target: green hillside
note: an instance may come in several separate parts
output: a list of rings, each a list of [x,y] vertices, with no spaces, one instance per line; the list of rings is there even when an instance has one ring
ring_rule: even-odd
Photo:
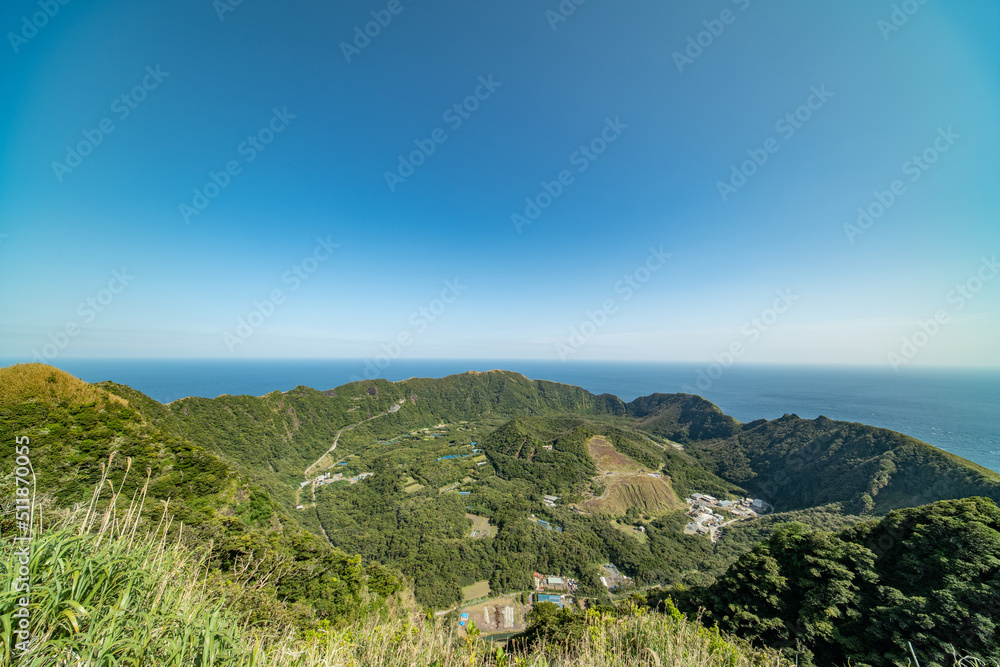
[[[300,479],[301,472],[327,450],[340,430],[353,427],[346,438],[388,440],[411,430],[467,420],[490,420],[494,425],[518,417],[554,416],[599,421],[601,431],[613,428],[646,436],[620,438],[615,444],[653,467],[665,455],[647,450],[648,439],[681,443],[686,449],[680,460],[694,463],[734,485],[762,496],[787,511],[838,502],[848,504],[851,511],[880,513],[941,499],[979,495],[1000,499],[1000,475],[909,437],[888,430],[826,419],[804,420],[792,415],[776,420],[741,424],[701,397],[683,394],[654,394],[626,403],[611,395],[596,396],[577,387],[525,378],[509,371],[471,372],[439,379],[415,378],[396,383],[380,380],[351,383],[326,392],[300,387],[285,393],[275,392],[262,397],[224,396],[214,399],[187,398],[163,406],[125,387],[110,385],[106,388],[140,406],[149,420],[226,457],[244,472],[260,476],[274,493],[283,494]],[[510,452],[489,451],[492,465],[515,465]],[[539,464],[555,465],[560,453],[555,453]],[[573,483],[553,475],[561,489]]]
[[[319,620],[356,617],[382,605],[382,599],[399,587],[394,575],[377,563],[362,564],[297,525],[285,508],[223,460],[195,443],[150,423],[133,403],[51,367],[33,364],[0,369],[0,440],[4,453],[0,470],[0,483],[4,497],[13,496],[14,439],[28,440],[42,516],[76,507],[86,509],[92,504],[96,515],[112,502],[112,496],[145,501],[138,516],[147,529],[171,517],[170,538],[184,538],[192,544],[211,544],[210,562],[222,575],[231,575],[251,558],[259,563],[259,577],[269,582],[260,588],[260,611],[283,607],[288,622],[308,625]],[[12,514],[3,515],[0,532],[10,534],[15,527]],[[368,580],[379,582],[369,591]]]
[[[688,447],[687,451],[716,474],[767,499],[780,509],[792,510],[840,502],[849,512],[883,514],[893,509],[921,505],[939,500],[980,495],[1000,501],[1000,475],[905,435],[861,424],[835,421],[822,417],[808,421],[791,414],[779,419],[745,424],[738,433],[725,438],[703,440]]]
[[[883,667],[908,663],[913,651],[925,665],[951,665],[956,651],[967,657],[1000,662],[1000,508],[988,498],[966,498],[892,512],[881,520],[865,522],[839,533],[810,530],[802,524],[789,523],[743,557],[715,584],[693,595],[688,604],[690,609],[707,608],[707,622],[718,622],[723,629],[782,650],[804,665],[867,665]]]
[[[657,587],[650,604],[672,597],[704,604],[723,628],[781,649],[804,644],[818,661],[868,653],[835,653],[871,629],[860,626],[856,611],[869,604],[898,620],[910,613],[904,631],[870,636],[899,652],[905,635],[938,661],[937,627],[949,627],[942,612],[968,623],[958,649],[980,657],[999,617],[984,601],[992,591],[993,524],[973,521],[974,514],[992,517],[988,498],[1000,499],[1000,475],[902,434],[858,424],[795,417],[741,424],[699,396],[656,394],[625,403],[616,397],[500,371],[401,381],[361,381],[323,391],[302,387],[258,397],[187,398],[163,405],[129,387],[109,382],[91,386],[51,367],[30,364],[0,369],[0,437],[7,452],[0,465],[4,493],[13,493],[14,439],[29,437],[44,517],[115,516],[108,508],[135,506],[136,530],[163,535],[201,553],[220,588],[245,587],[243,624],[268,624],[311,633],[392,613],[412,595],[415,610],[444,610],[460,603],[464,587],[518,596],[534,588],[533,571],[574,579],[577,597],[596,609],[620,609],[625,597]],[[945,569],[922,590],[865,561],[872,548],[861,519],[940,500],[980,497],[919,514],[891,514],[884,520],[914,528],[910,571]],[[774,513],[728,521],[718,540],[686,532],[685,497],[699,492],[725,499],[759,496],[774,506]],[[563,613],[534,615],[531,637],[573,637],[595,617]],[[966,539],[950,534],[964,525],[985,540],[968,545],[970,561],[944,567],[945,545]],[[826,607],[812,599],[807,579],[815,570],[835,588],[814,587]],[[610,592],[601,579],[609,562],[625,575]],[[813,619],[808,633],[788,622],[800,612]],[[806,597],[771,617],[777,599],[792,604],[801,590]],[[0,522],[5,535],[17,526],[8,512]],[[951,611],[930,613],[928,599]],[[84,519],[84,533],[105,529]],[[905,562],[908,554],[892,552],[891,558]],[[797,556],[779,556],[791,544]]]
[[[638,398],[623,406],[625,414],[632,418],[646,431],[682,444],[727,437],[739,432],[741,427],[738,421],[724,414],[718,407],[701,397],[687,394],[653,394],[648,396]]]

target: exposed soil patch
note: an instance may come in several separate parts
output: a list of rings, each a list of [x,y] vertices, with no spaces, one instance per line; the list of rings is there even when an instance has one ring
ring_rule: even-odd
[[[596,468],[603,472],[637,473],[643,468],[633,460],[617,451],[610,442],[599,436],[595,436],[588,441],[587,446],[589,452],[595,463]]]
[[[599,480],[606,485],[606,492],[600,497],[585,501],[580,506],[594,512],[622,516],[629,507],[635,507],[646,516],[654,516],[668,511],[685,507],[673,490],[667,477],[652,477],[645,474],[617,474],[603,477]]]

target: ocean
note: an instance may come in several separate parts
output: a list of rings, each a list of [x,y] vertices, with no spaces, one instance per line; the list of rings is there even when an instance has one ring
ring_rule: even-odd
[[[627,401],[647,394],[685,391],[703,396],[743,423],[760,418],[774,419],[790,412],[809,419],[822,415],[832,419],[864,423],[905,433],[1000,473],[1000,370],[905,368],[898,373],[882,367],[815,367],[738,364],[726,369],[699,364],[665,363],[448,360],[396,360],[392,361],[379,375],[393,381],[414,377],[440,377],[469,370],[505,369],[519,372],[533,379],[544,379],[580,386],[594,393],[612,393]],[[285,391],[300,385],[326,390],[366,375],[364,360],[135,360],[59,359],[53,364],[89,382],[111,380],[126,384],[163,403],[189,396],[214,397],[223,394],[261,395],[276,390]]]

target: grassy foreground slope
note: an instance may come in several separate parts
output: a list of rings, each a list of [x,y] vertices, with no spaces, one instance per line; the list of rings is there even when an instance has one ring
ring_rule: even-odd
[[[707,629],[678,615],[660,615],[630,605],[580,616],[575,626],[585,631],[572,644],[544,643],[509,651],[481,639],[473,628],[462,638],[433,616],[421,616],[405,590],[396,595],[392,605],[341,624],[323,623],[304,633],[277,616],[252,619],[259,586],[246,572],[231,580],[210,567],[209,550],[166,539],[165,525],[153,531],[139,525],[140,519],[112,502],[95,522],[70,514],[36,533],[27,569],[31,583],[29,636],[20,635],[14,614],[24,593],[15,591],[15,548],[10,540],[0,540],[0,664],[33,667],[56,665],[189,667],[315,667],[354,666],[381,667],[475,665],[503,667],[596,667],[636,665],[666,667],[783,667],[788,664],[773,652],[752,648],[745,642]]]
[[[100,512],[111,503],[112,493],[138,505],[137,525],[150,530],[168,515],[171,520],[169,538],[209,546],[206,564],[223,577],[246,584],[256,601],[248,611],[250,619],[276,617],[307,628],[321,621],[353,618],[383,606],[400,584],[396,575],[377,563],[365,562],[329,546],[323,539],[301,529],[282,506],[225,461],[204,448],[152,423],[128,400],[45,365],[27,364],[0,369],[0,495],[4,500],[4,514],[0,516],[0,535],[7,538],[16,527],[8,501],[14,494],[15,443],[27,444],[37,490],[38,515],[44,518],[60,510],[81,507]]]

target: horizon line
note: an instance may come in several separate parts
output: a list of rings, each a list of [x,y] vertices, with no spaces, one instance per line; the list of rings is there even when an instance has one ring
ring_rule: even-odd
[[[177,356],[96,356],[65,357],[39,362],[16,357],[0,356],[0,364],[4,367],[22,363],[43,363],[47,365],[58,367],[60,361],[71,362],[254,362],[352,362],[364,363],[371,360],[366,357],[305,356],[301,357],[281,357]],[[475,362],[548,363],[567,366],[593,364],[628,364],[688,365],[692,366],[718,364],[715,359],[688,360],[666,359],[583,359],[563,360],[544,358],[491,357],[416,357],[394,359],[392,363],[449,362]],[[867,369],[890,368],[884,363],[844,362],[747,361],[739,361],[727,366],[727,370],[737,366],[770,367],[825,368],[862,368]],[[902,368],[907,369],[933,369],[1000,370],[1000,365],[912,363]],[[389,364],[381,371],[387,371],[393,364]],[[510,370],[494,368],[490,370]]]

